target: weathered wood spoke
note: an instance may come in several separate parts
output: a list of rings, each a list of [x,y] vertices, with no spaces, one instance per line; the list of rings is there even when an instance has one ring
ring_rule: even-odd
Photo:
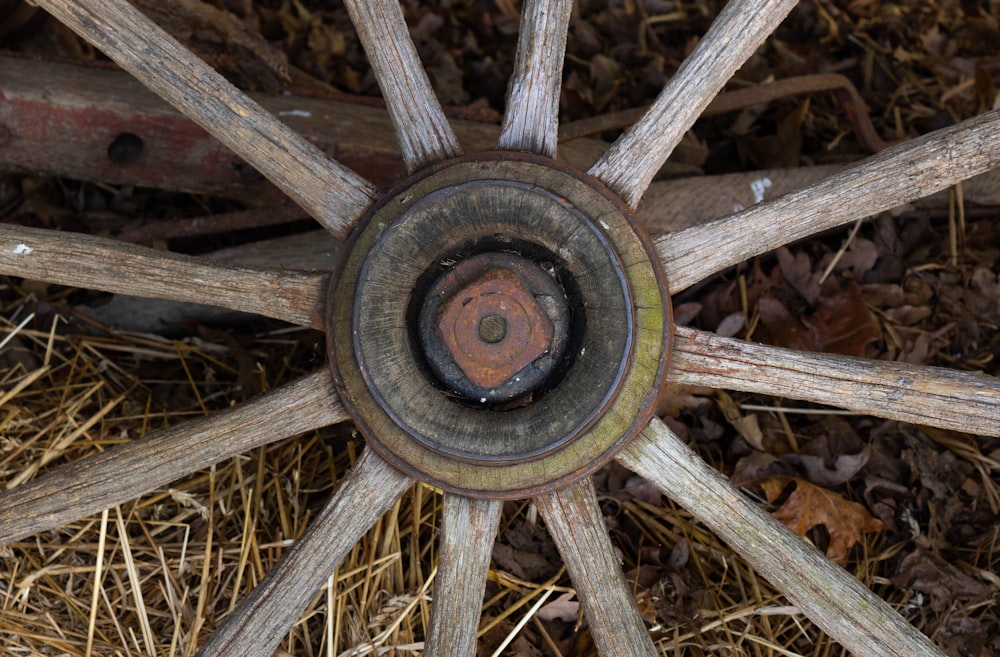
[[[204,304],[258,314],[300,325],[322,329],[324,325],[323,313],[329,274],[259,269],[224,265],[197,258],[147,248],[89,235],[0,224],[0,273],[53,283],[144,297]]]
[[[373,199],[373,190],[369,183],[329,158],[324,153],[272,116],[170,36],[125,0],[41,0],[37,3],[100,50],[180,111],[200,125],[262,173],[335,235],[342,238]]]
[[[330,372],[321,370],[235,408],[156,433],[61,467],[37,479],[0,493],[0,546],[32,534],[53,529],[87,515],[122,503],[165,485],[182,476],[265,444],[349,419],[336,397]]]
[[[676,293],[714,273],[785,244],[926,196],[976,175],[1000,166],[1000,110],[993,110],[958,124],[897,145],[810,186],[719,220],[658,238],[656,246],[666,268],[672,292]]]
[[[534,498],[535,503],[542,514],[547,528],[563,558],[581,603],[599,653],[607,657],[622,655],[645,655],[651,657],[657,654],[639,613],[634,599],[627,586],[608,534],[592,483],[589,478],[576,482],[558,491]]]
[[[657,98],[647,114],[621,137],[613,145],[590,170],[591,174],[603,180],[634,208],[651,181],[685,133],[731,77],[756,50],[796,4],[798,0],[730,0],[698,45]]]
[[[986,375],[925,366],[825,354],[806,353],[728,338],[684,327],[677,327],[668,381],[743,391],[822,403],[880,417],[978,434],[1000,436],[1000,379]]]
[[[198,652],[198,657],[270,657],[319,589],[355,544],[412,484],[412,480],[396,470],[369,448],[362,456],[327,505],[302,536],[276,566],[248,597],[242,600]]]
[[[849,574],[789,530],[731,486],[722,475],[705,463],[660,421],[655,419],[639,437],[624,449],[618,459],[622,464],[644,477],[702,521],[738,552],[762,575],[778,588],[820,627],[854,654],[875,657],[943,657],[932,642],[909,624],[882,600]]]
[[[407,169],[411,172],[427,164],[460,154],[461,147],[439,104],[413,44],[399,3],[395,0],[346,0],[345,3],[375,74],[395,127]]]
[[[502,502],[495,500],[477,500],[446,493],[443,504],[441,538],[430,625],[425,641],[424,655],[428,657],[471,657],[476,654],[476,640],[490,560],[498,528]]]
[[[528,151],[555,158],[558,137],[558,113],[563,64],[567,38],[567,32],[573,6],[572,2],[565,0],[527,0],[522,10],[515,69],[511,80],[501,134],[498,143],[498,149]]]

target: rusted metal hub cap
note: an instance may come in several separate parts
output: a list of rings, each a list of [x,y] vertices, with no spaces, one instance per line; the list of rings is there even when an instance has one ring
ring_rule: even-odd
[[[331,362],[341,399],[374,450],[401,469],[447,490],[474,496],[515,499],[563,485],[602,466],[649,421],[666,366],[672,327],[666,282],[649,240],[632,225],[630,211],[597,180],[543,158],[508,152],[456,159],[424,170],[381,199],[356,227],[330,288],[328,342]]]
[[[503,403],[521,398],[539,388],[557,368],[563,357],[568,342],[570,313],[566,296],[557,280],[537,263],[512,253],[486,253],[463,260],[434,282],[423,303],[419,321],[419,335],[429,367],[445,387],[470,401],[485,404]]]

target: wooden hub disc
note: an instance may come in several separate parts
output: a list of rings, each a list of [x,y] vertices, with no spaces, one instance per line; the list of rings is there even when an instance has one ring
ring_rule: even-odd
[[[650,418],[667,363],[672,325],[666,282],[653,249],[619,199],[592,178],[539,157],[510,153],[495,153],[451,160],[421,172],[379,201],[356,227],[330,290],[329,356],[343,402],[374,449],[402,470],[445,489],[473,496],[516,499],[563,485],[604,465]],[[468,387],[457,386],[451,375],[464,378]],[[519,376],[535,377],[522,389]]]

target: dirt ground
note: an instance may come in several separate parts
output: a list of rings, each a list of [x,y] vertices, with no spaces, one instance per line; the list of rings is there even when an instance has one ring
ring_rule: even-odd
[[[951,656],[982,657],[1000,654],[998,519],[1000,512],[1000,442],[996,439],[884,420],[780,399],[693,388],[669,388],[663,393],[658,413],[702,456],[895,607]],[[299,536],[362,449],[364,440],[348,426],[337,426],[258,449],[97,516],[0,548],[0,654],[16,655],[188,655]],[[1000,1],[805,0],[727,85],[726,93],[757,89],[749,98],[699,121],[661,173],[661,179],[848,163],[883,148],[1000,106]],[[754,259],[672,298],[678,323],[785,347],[1000,374],[1000,193],[968,197],[958,188],[934,201],[902,207]],[[156,334],[124,331],[95,322],[81,311],[110,300],[102,293],[4,277],[0,285],[0,481],[12,485],[135,437],[222,409],[326,365],[322,333],[255,320],[220,324],[195,318]],[[606,523],[657,648],[673,655],[835,655],[843,651],[698,521],[630,472],[614,464],[595,475]],[[281,656],[419,654],[433,594],[440,492],[418,485],[356,546],[283,644]],[[195,1],[161,17],[175,33],[243,89],[279,94],[290,88],[372,97],[379,91],[342,6],[317,0],[216,0],[214,14]],[[561,104],[564,131],[611,142],[631,121],[628,110],[650,104],[724,4],[698,0],[581,0],[571,25]],[[562,561],[531,506],[506,503],[483,610],[479,655],[576,656],[596,654]],[[500,119],[513,58],[521,4],[512,0],[403,1],[411,33],[441,102],[485,122]],[[115,237],[155,225],[241,210],[248,206],[231,199],[0,171],[0,221]],[[92,60],[101,56],[38,10],[0,27],[0,49],[26,56]],[[155,247],[198,254],[309,229],[309,221],[209,235],[157,238]],[[763,84],[792,78],[805,80],[778,94]],[[221,14],[235,17],[246,33],[222,29]],[[601,116],[597,130],[579,121]]]

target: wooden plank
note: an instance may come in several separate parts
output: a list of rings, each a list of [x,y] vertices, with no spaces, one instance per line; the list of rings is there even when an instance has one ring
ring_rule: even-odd
[[[704,462],[660,421],[655,419],[644,432],[621,452],[618,459],[622,464],[644,477],[702,521],[731,546],[759,573],[779,589],[815,623],[852,653],[869,657],[944,657],[935,645],[901,617],[879,597],[813,547],[797,536],[728,483],[723,476]]]
[[[374,198],[374,190],[369,183],[330,158],[274,117],[165,32],[125,0],[40,0],[39,5],[107,55],[153,91],[204,128],[263,174],[325,227],[338,237],[345,237],[349,229]]]
[[[442,159],[459,155],[461,150],[454,132],[448,122],[436,97],[411,39],[399,2],[395,0],[345,0],[345,4],[373,69],[393,122],[407,168],[410,172]]]
[[[502,502],[495,500],[476,500],[462,496],[446,493],[444,497],[437,575],[434,584],[434,594],[429,627],[425,640],[424,655],[428,657],[472,657],[476,654],[478,625],[480,618],[491,556],[499,525]]]
[[[188,256],[155,250],[88,235],[0,224],[0,273],[60,284],[161,299],[207,304],[240,311],[251,312],[301,325],[322,329],[325,324],[324,310],[329,273],[317,273],[256,269],[216,264]]]
[[[985,374],[827,354],[804,353],[715,335],[686,327],[676,327],[668,380],[679,383],[750,392],[826,404],[880,417],[977,434],[1000,436],[1000,379]]]
[[[256,203],[278,203],[284,196],[228,149],[121,71],[98,67],[4,56],[0,58],[0,124],[7,128],[0,150],[0,170],[26,172],[226,196]],[[388,113],[383,108],[336,100],[290,96],[253,95],[262,106],[326,152],[382,187],[389,186],[406,172]],[[843,167],[803,167],[667,180],[652,183],[636,211],[640,221],[652,235],[676,231],[728,215],[765,199],[770,200],[836,173]],[[453,119],[452,123],[465,150],[472,152],[492,148],[499,135],[496,125]],[[965,201],[985,205],[1000,205],[1000,172],[987,172],[963,184]],[[575,140],[559,147],[559,156],[578,168],[587,169],[608,146],[596,140]],[[121,133],[133,133],[145,143],[140,157],[131,163],[117,163],[108,158],[108,148]],[[932,207],[945,207],[946,193],[928,201]]]
[[[587,477],[559,490],[533,499],[543,517],[546,527],[563,557],[599,653],[607,657],[623,655],[654,657],[657,653],[638,611],[635,600],[627,586],[605,526],[604,521],[591,480]]]
[[[0,493],[0,546],[33,534],[50,530],[90,514],[122,503],[163,486],[182,476],[269,443],[346,420],[348,416],[337,399],[330,371],[326,368],[234,408],[163,430],[58,468],[39,478]]]
[[[362,456],[332,498],[302,536],[267,576],[224,620],[197,653],[198,657],[270,657],[321,587],[355,544],[412,484],[411,480],[393,468],[369,448]]]
[[[0,169],[225,196],[258,203],[280,203],[284,195],[233,152],[123,72],[102,67],[0,56],[0,121],[7,129],[0,137]],[[364,98],[365,103],[297,96],[255,94],[251,97],[270,113],[328,154],[379,186],[388,187],[407,174],[388,111]],[[454,118],[451,122],[462,147],[470,153],[494,148],[500,131],[497,125]],[[590,166],[608,146],[599,140],[580,139],[560,148],[560,158],[582,170]],[[113,161],[108,154],[109,146],[124,132],[142,139],[142,152],[132,161]]]
[[[502,150],[519,150],[555,157],[558,139],[558,114],[563,65],[566,46],[568,26],[574,4],[569,0],[526,0],[522,11],[514,73],[511,79],[504,119],[497,147]]]
[[[931,194],[1000,165],[1000,110],[992,110],[976,117],[887,149],[819,182],[777,199],[757,205],[720,220],[661,237],[655,243],[665,266],[672,293],[676,293],[725,268],[789,243]]]
[[[683,136],[732,76],[757,49],[797,3],[797,0],[731,0],[725,6],[701,41],[657,98],[647,114],[614,143],[601,159],[589,170],[591,174],[602,180],[618,193],[628,205],[635,208],[651,181]]]

